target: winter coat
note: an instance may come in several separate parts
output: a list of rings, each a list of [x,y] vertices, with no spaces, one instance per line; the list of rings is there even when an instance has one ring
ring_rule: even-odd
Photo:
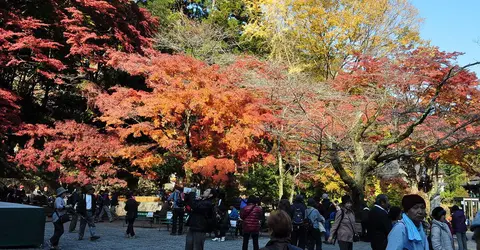
[[[260,249],[261,250],[301,250],[301,249],[297,247],[290,244],[288,239],[278,239],[272,238],[266,245],[265,247]]]
[[[129,199],[128,200],[124,208],[127,213],[126,214],[126,219],[132,219],[137,218],[138,214],[138,204],[135,199],[131,199],[133,198]]]
[[[211,199],[206,199],[204,200],[196,200],[191,203],[191,210],[189,218],[187,224],[192,232],[211,232],[216,226],[216,218],[213,204]]]
[[[354,231],[355,221],[355,216],[353,212],[353,211],[342,208],[341,210],[336,213],[336,215],[334,223],[331,230],[331,235],[337,237],[335,238],[339,241],[349,242],[353,242]],[[343,217],[342,214],[346,214]]]
[[[319,229],[319,223],[325,224],[325,220],[324,218],[319,212],[316,208],[310,207],[309,206],[305,212],[305,217],[309,219],[312,224],[314,229]]]
[[[433,250],[454,250],[454,248],[453,237],[447,224],[436,220],[432,220],[431,234],[431,238],[432,246]]]
[[[467,227],[465,223],[466,219],[465,215],[463,211],[464,210],[456,210],[452,215],[452,221],[453,233],[463,233],[467,231]]]
[[[388,236],[392,228],[392,223],[386,211],[380,207],[375,206],[369,211],[368,220],[368,234],[371,244],[372,250],[382,249],[386,249],[387,245]]]
[[[243,221],[242,228],[243,226],[243,232],[250,233],[258,233],[260,230],[261,224],[260,226],[260,221],[262,218],[263,211],[262,208],[253,204],[248,204],[245,208],[241,210],[240,217]]]

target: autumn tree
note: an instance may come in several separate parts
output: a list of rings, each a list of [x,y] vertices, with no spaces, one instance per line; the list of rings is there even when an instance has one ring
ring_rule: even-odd
[[[406,0],[397,0],[393,1],[385,0],[370,0],[366,1],[348,0],[335,1],[327,0],[317,0],[299,1],[291,0],[279,1],[264,0],[260,1],[248,1],[247,7],[248,13],[252,14],[252,20],[245,26],[242,38],[245,42],[256,43],[258,48],[269,54],[272,60],[281,61],[288,65],[291,71],[298,72],[309,72],[323,79],[333,79],[347,63],[358,60],[359,55],[383,56],[405,46],[416,45],[419,41],[418,28],[419,20],[416,9]]]
[[[143,167],[159,165],[164,163],[164,153],[174,154],[183,159],[185,169],[189,172],[211,178],[216,182],[228,180],[228,174],[236,172],[238,168],[244,167],[253,162],[269,161],[270,157],[266,150],[266,142],[270,138],[263,127],[274,120],[271,113],[261,96],[238,87],[227,76],[229,72],[220,70],[218,66],[209,66],[202,62],[186,56],[153,53],[147,57],[132,54],[118,53],[112,55],[109,65],[145,79],[147,90],[139,90],[116,87],[105,93],[92,87],[89,92],[91,100],[102,115],[98,119],[106,124],[105,129],[116,133],[124,144],[145,148],[142,156],[133,163]]]
[[[480,135],[477,131],[479,116],[478,102],[479,92],[477,88],[478,80],[475,75],[465,69],[475,64],[459,67],[453,63],[458,53],[448,53],[439,51],[435,48],[420,48],[415,50],[397,54],[393,57],[365,58],[351,66],[348,71],[339,75],[335,80],[328,82],[329,86],[337,91],[335,95],[327,96],[318,95],[309,107],[305,106],[305,114],[312,123],[308,126],[303,128],[312,148],[309,152],[330,163],[350,189],[357,205],[363,200],[366,178],[387,163],[405,157],[429,157],[435,159],[436,153],[461,145],[473,145]]]

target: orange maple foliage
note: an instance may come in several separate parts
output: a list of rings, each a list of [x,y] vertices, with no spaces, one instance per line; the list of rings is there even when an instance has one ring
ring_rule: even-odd
[[[133,146],[148,145],[146,151],[143,152],[148,159],[139,159],[135,163],[144,169],[162,163],[162,152],[167,151],[185,160],[185,167],[206,177],[212,177],[216,181],[224,181],[229,173],[235,172],[237,168],[252,162],[261,161],[269,158],[262,140],[268,140],[265,125],[274,120],[272,113],[266,106],[260,95],[238,87],[228,76],[229,72],[220,70],[219,66],[210,66],[192,58],[180,55],[166,55],[152,51],[149,57],[115,52],[111,54],[110,66],[123,70],[132,75],[143,76],[148,90],[139,90],[115,87],[108,92],[102,92],[96,89],[92,85],[87,88],[90,98],[102,114],[98,119],[105,122],[107,130],[116,132],[124,144]],[[141,143],[137,141],[132,143],[130,138],[141,139]]]

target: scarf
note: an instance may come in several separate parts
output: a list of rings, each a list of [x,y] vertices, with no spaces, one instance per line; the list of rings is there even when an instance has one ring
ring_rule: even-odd
[[[423,240],[417,227],[409,217],[404,213],[402,215],[402,219],[405,225],[407,233],[408,240],[416,242],[422,242],[422,240]],[[422,226],[421,225],[420,229],[423,233],[424,230]]]

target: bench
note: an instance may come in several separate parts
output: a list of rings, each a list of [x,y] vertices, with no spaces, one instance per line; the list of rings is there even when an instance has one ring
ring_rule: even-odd
[[[157,222],[158,220],[160,225],[159,230],[160,232],[161,228],[161,225],[166,225],[167,227],[167,231],[170,231],[170,226],[171,226],[173,222],[172,217],[173,219],[173,213],[172,211],[168,211],[166,215],[166,217],[161,217],[157,215],[156,218]],[[184,216],[184,229],[185,227],[186,221],[188,220],[189,216],[189,214],[185,213]]]

